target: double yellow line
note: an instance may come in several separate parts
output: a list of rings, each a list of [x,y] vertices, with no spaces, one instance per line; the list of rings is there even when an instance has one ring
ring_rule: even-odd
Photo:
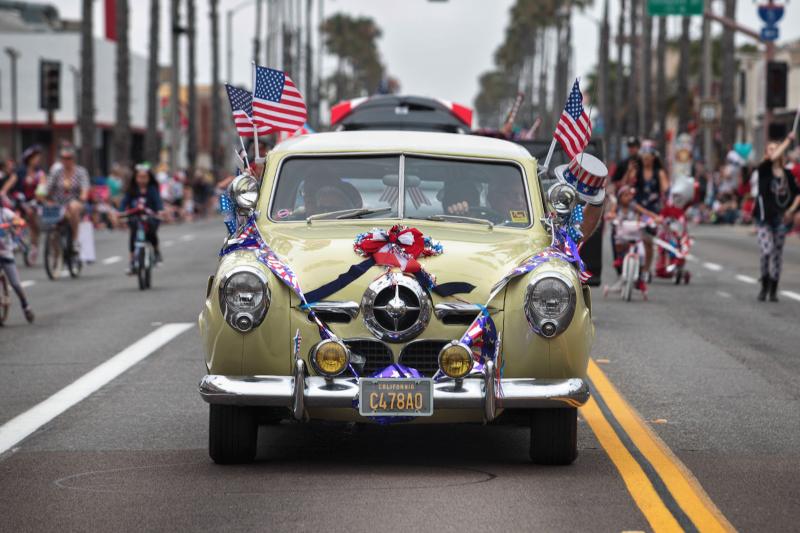
[[[664,443],[644,422],[638,414],[625,400],[594,361],[590,359],[588,373],[593,389],[593,396],[581,410],[582,415],[588,423],[620,474],[630,494],[654,531],[692,531],[727,532],[735,530],[708,496],[697,480]]]

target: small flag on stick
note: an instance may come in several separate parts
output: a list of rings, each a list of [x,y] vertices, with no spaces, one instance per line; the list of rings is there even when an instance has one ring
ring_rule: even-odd
[[[252,118],[253,105],[252,107],[252,95],[245,90],[226,84],[226,88],[232,112],[234,122],[238,136],[253,137],[255,127]],[[264,135],[270,131],[269,127],[265,125],[257,125],[257,132]]]
[[[301,94],[291,79],[283,71],[261,66],[255,66],[255,77],[252,98],[252,111],[253,121],[260,127],[268,127],[270,131],[284,131],[292,133],[304,126],[307,119],[307,110],[306,105]]]
[[[591,121],[583,106],[583,97],[579,85],[579,81],[576,79],[556,128],[554,137],[560,144],[569,157],[573,158],[584,150],[591,138],[592,130]]]

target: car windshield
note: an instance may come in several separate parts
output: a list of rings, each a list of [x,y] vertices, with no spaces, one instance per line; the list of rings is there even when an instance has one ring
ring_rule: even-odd
[[[270,213],[274,221],[287,221],[356,218],[399,218],[399,209],[401,156],[362,156],[294,157],[287,159],[280,168]],[[405,218],[439,220],[455,223],[486,224],[513,227],[528,227],[531,220],[528,201],[520,168],[516,164],[409,156],[404,157],[403,188]]]
[[[271,219],[279,221],[289,221],[304,220],[310,217],[314,219],[359,217],[358,218],[397,218],[399,156],[363,157],[319,157],[291,158],[285,161],[281,167],[271,211]]]
[[[405,158],[404,173],[405,196],[404,201],[405,217],[417,219],[441,219],[459,223],[478,223],[488,221],[495,225],[514,227],[528,227],[531,220],[528,201],[520,168],[515,164],[449,159],[440,159],[409,156]]]

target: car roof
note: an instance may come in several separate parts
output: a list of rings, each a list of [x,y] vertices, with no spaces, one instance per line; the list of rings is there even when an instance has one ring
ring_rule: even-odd
[[[524,147],[508,141],[486,137],[449,133],[406,131],[370,131],[349,131],[318,133],[293,137],[277,145],[274,150],[278,152],[299,153],[338,152],[412,152],[436,154],[463,155],[515,159],[527,159],[532,156]]]

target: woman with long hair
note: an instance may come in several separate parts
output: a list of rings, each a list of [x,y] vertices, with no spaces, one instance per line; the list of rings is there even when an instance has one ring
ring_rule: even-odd
[[[120,205],[121,212],[139,207],[144,207],[153,212],[146,237],[154,247],[156,263],[162,261],[157,233],[159,224],[158,216],[163,210],[163,203],[160,195],[158,183],[148,163],[136,165],[125,194]],[[133,258],[136,236],[136,224],[134,220],[129,220],[129,248],[130,256],[128,273],[133,274]]]
[[[761,253],[760,263],[761,279],[761,289],[758,295],[758,301],[765,301],[768,295],[770,301],[778,301],[777,292],[782,264],[782,252],[786,235],[788,232],[793,215],[800,207],[800,191],[790,171],[785,164],[784,153],[795,138],[795,132],[791,132],[782,143],[771,142],[767,144],[764,159],[758,168],[758,197],[756,203],[756,219],[758,227],[757,235]]]

